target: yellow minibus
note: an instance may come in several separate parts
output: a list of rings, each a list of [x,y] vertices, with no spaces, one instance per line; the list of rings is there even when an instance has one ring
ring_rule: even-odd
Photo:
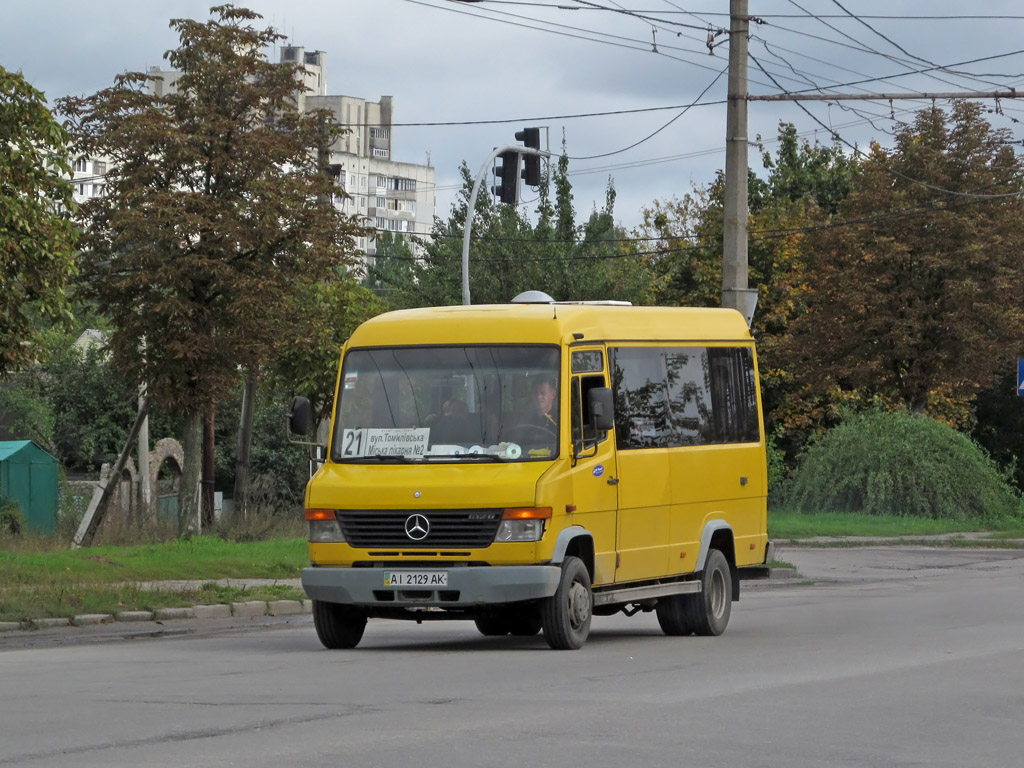
[[[343,346],[327,455],[306,488],[310,566],[302,570],[302,585],[313,602],[314,629],[325,648],[353,648],[362,640],[368,619],[471,619],[483,635],[542,635],[553,649],[579,649],[587,639],[593,616],[653,611],[666,635],[719,635],[725,630],[742,578],[766,577],[771,551],[766,528],[766,458],[755,345],[743,316],[736,310],[629,306],[612,302],[564,303],[548,302],[441,307],[389,312],[363,323]],[[291,412],[292,432],[308,431],[309,401],[296,397]]]

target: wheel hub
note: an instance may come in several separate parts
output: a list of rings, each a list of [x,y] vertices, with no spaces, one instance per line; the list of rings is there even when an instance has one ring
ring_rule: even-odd
[[[590,594],[584,585],[578,582],[574,582],[570,590],[569,599],[569,615],[571,623],[575,627],[580,627],[590,618],[591,612],[591,605]]]

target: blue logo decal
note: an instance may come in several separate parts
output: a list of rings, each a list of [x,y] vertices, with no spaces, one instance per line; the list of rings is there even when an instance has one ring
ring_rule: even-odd
[[[592,473],[594,477],[601,477],[604,472],[604,465],[598,465],[593,468]]]

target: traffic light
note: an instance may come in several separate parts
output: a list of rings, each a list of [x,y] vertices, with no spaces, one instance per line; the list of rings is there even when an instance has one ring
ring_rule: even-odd
[[[522,178],[527,185],[533,187],[540,186],[540,156],[533,154],[524,154],[524,168],[522,174]],[[516,140],[524,143],[525,147],[540,150],[540,129],[536,127],[529,127],[515,133]]]
[[[516,205],[518,198],[519,164],[519,152],[508,150],[498,155],[499,164],[494,171],[496,178],[500,178],[500,183],[492,188],[493,193],[498,196],[501,202]]]

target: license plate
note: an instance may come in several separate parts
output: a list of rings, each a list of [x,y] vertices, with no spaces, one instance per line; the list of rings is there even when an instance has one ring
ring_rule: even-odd
[[[384,571],[384,585],[391,587],[418,587],[427,588],[446,587],[448,583],[448,571]]]

